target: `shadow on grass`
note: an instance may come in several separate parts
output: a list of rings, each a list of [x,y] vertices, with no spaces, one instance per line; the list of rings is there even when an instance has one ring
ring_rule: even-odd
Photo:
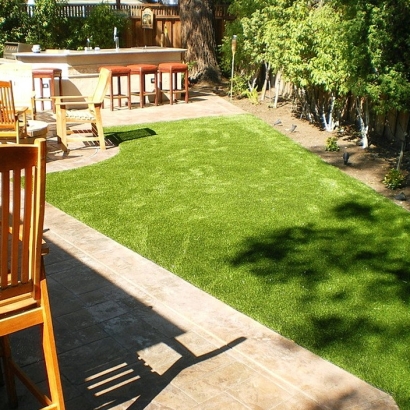
[[[118,146],[123,142],[144,138],[152,136],[157,135],[155,131],[149,128],[135,128],[130,130],[124,131],[112,131],[114,132],[106,131],[105,134],[105,139],[114,145]]]
[[[410,302],[410,257],[407,246],[402,244],[410,230],[410,225],[406,220],[396,223],[397,214],[389,218],[388,213],[379,213],[379,207],[352,202],[346,202],[334,207],[328,217],[333,219],[328,224],[297,226],[269,231],[264,236],[248,238],[242,245],[242,251],[231,261],[234,266],[243,266],[262,282],[266,291],[266,298],[272,306],[270,315],[280,328],[282,333],[295,341],[366,379],[381,388],[388,390],[388,379],[393,377],[398,380],[405,380],[408,376],[408,359],[404,351],[410,340],[410,323],[408,319],[408,310]],[[407,382],[407,387],[403,387],[406,397],[401,396],[400,400],[407,402],[410,396],[410,386]],[[388,376],[383,374],[387,370],[391,372]]]

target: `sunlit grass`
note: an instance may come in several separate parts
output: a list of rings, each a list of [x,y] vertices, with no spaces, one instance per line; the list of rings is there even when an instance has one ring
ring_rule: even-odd
[[[376,386],[392,394],[402,409],[410,408],[410,362],[408,351],[410,344],[410,314],[409,309],[410,267],[409,214],[356,180],[352,179],[250,115],[200,119],[135,126],[110,128],[111,137],[123,142],[116,157],[101,163],[71,171],[48,175],[47,201],[117,241],[132,249],[291,339]]]

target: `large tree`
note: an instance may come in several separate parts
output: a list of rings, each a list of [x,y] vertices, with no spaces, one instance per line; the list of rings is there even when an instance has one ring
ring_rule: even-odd
[[[180,0],[181,40],[182,46],[187,49],[186,56],[186,60],[190,65],[190,76],[191,80],[197,80],[202,79],[216,82],[220,80],[220,71],[217,60],[216,53],[216,47],[214,23],[214,4],[213,0]]]

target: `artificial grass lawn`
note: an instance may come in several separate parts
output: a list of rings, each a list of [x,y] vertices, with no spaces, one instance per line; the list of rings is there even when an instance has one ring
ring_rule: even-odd
[[[106,132],[121,142],[120,152],[116,157],[89,167],[47,175],[47,201],[117,241],[150,259],[255,319],[392,395],[402,409],[410,409],[410,314],[409,310],[410,290],[410,214],[294,143],[251,115],[231,116],[109,128]]]

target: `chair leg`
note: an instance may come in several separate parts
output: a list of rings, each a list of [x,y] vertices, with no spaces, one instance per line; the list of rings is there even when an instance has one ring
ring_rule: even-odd
[[[103,130],[101,112],[99,107],[97,105],[95,112],[96,123],[92,125],[94,125],[96,129],[99,138],[100,148],[101,150],[105,150],[106,148],[104,131]]]
[[[52,403],[57,405],[57,410],[64,410],[65,408],[63,397],[63,393],[59,368],[52,321],[47,287],[46,280],[42,280],[40,285],[41,287],[41,292],[43,311],[43,318],[44,322],[43,329],[43,342],[44,356],[48,379],[51,399]]]
[[[65,105],[63,108],[61,105],[57,105],[56,109],[57,137],[59,140],[62,151],[67,152],[68,149],[67,144],[67,129],[66,116],[66,112]]]
[[[3,360],[3,364],[5,381],[6,387],[9,403],[9,407],[13,409],[13,408],[17,408],[18,403],[16,389],[14,373],[12,370],[11,361],[11,350],[8,336],[2,336],[0,339],[0,354]]]

